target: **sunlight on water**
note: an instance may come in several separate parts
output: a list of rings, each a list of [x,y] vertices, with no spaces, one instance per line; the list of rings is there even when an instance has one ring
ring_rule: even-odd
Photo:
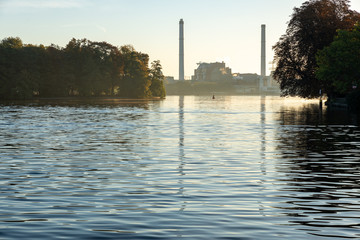
[[[360,193],[360,131],[356,117],[342,111],[328,111],[325,106],[320,110],[318,100],[305,100],[289,98],[250,96],[217,96],[214,100],[207,96],[170,96],[165,101],[103,100],[90,101],[70,100],[56,101],[50,100],[5,104],[0,105],[2,116],[0,120],[0,195],[0,239],[11,239],[67,238],[76,239],[224,239],[340,239],[360,237],[360,220],[358,216]]]

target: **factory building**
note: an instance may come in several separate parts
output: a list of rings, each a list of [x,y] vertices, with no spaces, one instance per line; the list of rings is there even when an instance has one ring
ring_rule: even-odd
[[[232,75],[230,67],[226,67],[224,62],[220,62],[210,63],[201,62],[199,63],[198,64],[198,68],[194,70],[194,75],[192,76],[192,80],[195,81],[205,81],[212,82],[221,81],[232,80]]]

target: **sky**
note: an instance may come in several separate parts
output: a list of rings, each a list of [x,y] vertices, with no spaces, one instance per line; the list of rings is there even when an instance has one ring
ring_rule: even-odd
[[[105,41],[115,46],[120,46],[130,44],[138,51],[149,54],[150,61],[159,60],[163,68],[164,75],[178,78],[179,50],[179,19],[184,19],[185,57],[185,77],[190,79],[199,62],[210,62],[223,61],[231,68],[233,73],[260,73],[261,29],[261,24],[266,24],[266,58],[268,75],[272,66],[273,54],[272,47],[285,32],[294,7],[300,7],[306,0],[169,0],[0,0],[0,40],[9,37],[20,37],[25,44],[42,44],[46,46],[53,44],[63,47],[73,38],[81,39],[85,38],[92,41]],[[360,0],[350,0],[351,9],[360,12]]]

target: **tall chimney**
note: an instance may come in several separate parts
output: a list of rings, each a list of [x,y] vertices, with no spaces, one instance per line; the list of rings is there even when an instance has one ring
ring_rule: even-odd
[[[179,79],[180,81],[184,81],[184,23],[183,19],[180,19],[179,26]]]
[[[266,76],[266,49],[265,44],[266,46],[265,36],[266,38],[265,31],[266,26],[267,25],[263,24],[261,26],[261,76]]]
[[[261,26],[261,69],[260,86],[260,90],[262,90],[264,86],[264,82],[266,75],[266,51],[265,47],[266,43],[265,38],[265,30],[266,26],[267,25],[263,24]]]

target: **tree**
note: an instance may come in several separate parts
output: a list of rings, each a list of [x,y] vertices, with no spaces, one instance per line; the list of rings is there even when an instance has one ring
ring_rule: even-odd
[[[120,87],[119,95],[122,96],[128,97],[143,98],[150,97],[151,93],[149,89],[151,82],[149,78],[149,71],[148,67],[149,57],[148,55],[140,52],[135,51],[135,50],[130,44],[125,46],[121,47],[120,51],[124,59],[124,67],[123,78]]]
[[[45,77],[45,70],[48,66],[45,59],[46,53],[45,47],[41,44],[40,46],[28,44],[24,45],[20,52],[21,56],[21,60],[17,62],[20,68],[20,74],[17,78],[23,83],[17,85],[22,86],[19,90],[21,89],[23,99],[24,98],[30,98],[36,93],[34,92],[39,92],[39,85],[46,80]]]
[[[17,50],[11,47],[12,46],[8,44],[8,39],[5,39],[0,42],[0,97],[1,99],[5,99],[12,98],[13,96],[12,92],[16,92],[16,84],[14,80],[17,72],[16,64],[15,64],[20,58],[20,57]],[[21,46],[22,48],[22,44],[21,42]]]
[[[61,97],[68,96],[70,91],[70,85],[69,80],[67,77],[67,64],[66,64],[64,51],[58,46],[52,45],[46,48],[46,54],[45,61],[46,63],[43,70],[44,77],[39,85],[39,97]]]
[[[1,41],[0,46],[0,94],[0,98],[5,99],[22,99],[31,98],[37,90],[39,82],[41,78],[41,74],[42,60],[45,52],[43,46],[24,45],[19,37],[15,38],[9,37]]]
[[[113,96],[115,92],[115,88],[120,85],[121,78],[123,71],[123,62],[122,56],[118,48],[106,42],[91,42],[91,47],[97,63],[100,68],[101,75],[97,81],[98,85],[98,91],[107,95]]]
[[[157,97],[164,98],[166,94],[164,85],[163,84],[164,76],[162,72],[162,67],[159,60],[155,61],[154,60],[151,64],[150,72],[149,76],[151,80],[150,90],[153,97]]]
[[[18,37],[10,37],[3,39],[1,42],[1,47],[5,48],[20,49],[23,47],[23,43],[21,39]]]
[[[337,92],[344,93],[348,93],[352,91],[354,86],[360,86],[360,25],[358,24],[351,30],[339,30],[337,36],[333,42],[322,50],[317,53],[317,63],[319,66],[316,72],[316,75],[318,79],[334,87]]]
[[[275,79],[279,82],[283,95],[298,96],[308,98],[317,97],[320,89],[327,94],[333,93],[333,87],[326,82],[317,80],[315,73],[317,68],[316,56],[317,51],[332,43],[338,29],[351,29],[354,25],[356,21],[360,20],[360,14],[349,9],[349,0],[309,0],[302,4],[301,8],[295,8],[287,27],[286,34],[282,35],[280,39],[273,47],[275,54],[275,60],[277,65],[273,75]]]
[[[119,48],[116,48],[111,51],[109,63],[111,67],[110,86],[110,95],[113,96],[115,95],[115,92],[121,84],[122,77],[124,73],[124,60]]]
[[[101,75],[98,62],[96,56],[92,47],[92,42],[86,39],[77,40],[73,38],[68,44],[64,50],[65,52],[68,69],[69,73],[69,78],[71,75],[72,83],[72,88],[78,95],[83,96],[88,96],[97,95],[98,91],[97,90],[99,85],[98,81]]]

